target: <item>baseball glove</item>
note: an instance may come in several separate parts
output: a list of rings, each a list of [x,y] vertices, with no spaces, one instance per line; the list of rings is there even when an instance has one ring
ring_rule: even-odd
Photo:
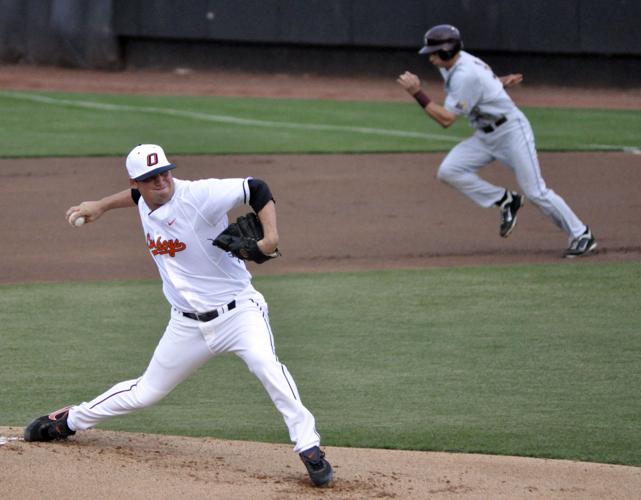
[[[237,218],[236,222],[232,223],[211,242],[216,246],[242,260],[248,260],[261,264],[282,254],[277,250],[271,255],[264,254],[258,247],[257,242],[264,237],[262,225],[255,213],[251,212]]]

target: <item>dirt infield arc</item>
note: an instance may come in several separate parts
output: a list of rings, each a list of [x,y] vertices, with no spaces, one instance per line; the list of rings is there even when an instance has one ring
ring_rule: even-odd
[[[568,242],[565,235],[530,203],[520,211],[518,226],[508,240],[498,237],[498,210],[480,209],[434,178],[442,154],[395,154],[391,155],[356,155],[172,157],[178,166],[173,175],[183,178],[252,176],[267,179],[277,199],[283,257],[262,266],[251,265],[253,274],[317,271],[333,271],[451,265],[475,265],[538,262],[568,264],[559,259]],[[157,279],[156,269],[147,254],[144,239],[134,211],[122,210],[109,213],[100,221],[78,229],[69,227],[64,217],[66,209],[84,199],[94,199],[127,187],[126,175],[120,158],[58,158],[54,159],[0,160],[0,188],[5,226],[12,237],[4,241],[5,257],[0,282],[57,281],[73,276],[75,280],[126,279]],[[590,225],[599,242],[600,253],[577,264],[640,259],[641,249],[638,222],[641,218],[641,204],[638,200],[641,157],[622,153],[596,154],[541,154],[547,180]],[[497,165],[487,168],[486,177],[514,188],[514,179],[506,169]],[[55,251],[42,252],[44,243]]]
[[[252,266],[253,274],[358,270],[453,265],[495,265],[531,262],[578,266],[641,258],[641,235],[637,226],[641,216],[641,156],[619,153],[599,154],[541,154],[545,180],[589,223],[600,243],[598,255],[571,263],[559,258],[567,243],[565,236],[530,204],[521,211],[517,229],[507,241],[498,237],[498,211],[480,209],[434,179],[442,154],[172,157],[179,166],[174,175],[181,178],[255,176],[267,179],[277,198],[283,257],[264,266]],[[107,432],[94,430],[74,436],[68,443],[36,444],[0,439],[0,486],[3,496],[28,499],[63,495],[69,498],[177,498],[467,498],[637,498],[641,488],[641,468],[538,459],[328,447],[328,455],[336,467],[336,486],[319,492],[308,485],[302,466],[288,445]],[[63,219],[66,208],[84,199],[94,199],[127,186],[121,158],[59,158],[55,159],[0,160],[0,195],[6,232],[0,283],[111,279],[156,278],[135,213],[127,210],[112,212],[99,222],[75,230]],[[341,98],[400,99],[395,86],[386,81],[264,75],[134,72],[104,74],[22,66],[0,70],[0,89],[41,89],[152,93]],[[529,94],[526,87],[518,90],[520,103],[557,105],[590,104],[599,107],[641,107],[641,92],[603,92],[600,101],[569,89],[535,89]],[[495,164],[483,172],[488,178],[514,188],[513,176]],[[0,437],[18,438],[21,428],[0,427]]]

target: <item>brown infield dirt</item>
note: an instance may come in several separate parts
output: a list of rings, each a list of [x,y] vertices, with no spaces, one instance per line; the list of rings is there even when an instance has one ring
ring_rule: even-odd
[[[178,165],[174,176],[181,178],[256,176],[267,180],[276,195],[283,257],[262,266],[249,266],[255,275],[297,272],[353,271],[372,269],[548,263],[582,266],[608,262],[640,260],[641,156],[627,153],[540,154],[544,178],[592,228],[599,244],[598,254],[574,261],[560,259],[568,240],[530,203],[519,214],[519,225],[507,241],[498,236],[498,211],[480,209],[434,178],[443,154],[205,156],[176,156],[166,152]],[[465,454],[325,447],[335,470],[335,482],[329,490],[310,487],[303,466],[287,445],[90,430],[59,444],[21,442],[22,428],[0,427],[0,497],[34,499],[49,497],[86,498],[355,498],[640,498],[641,468],[557,460]],[[0,283],[128,279],[157,279],[155,267],[149,258],[135,212],[123,210],[110,213],[98,222],[74,230],[63,216],[68,207],[86,199],[95,199],[127,187],[123,158],[58,158],[54,159],[0,160],[0,197],[5,233]],[[407,100],[392,74],[390,79],[354,77],[326,78],[313,75],[273,75],[226,72],[152,71],[99,72],[25,66],[0,66],[0,89],[138,93],[145,94],[259,96],[267,97],[384,100]],[[619,90],[528,87],[526,83],[511,92],[518,105],[641,109],[641,89]],[[500,165],[490,165],[481,175],[506,187],[517,188],[513,176]],[[430,92],[437,100],[442,96],[439,85],[431,84]],[[145,138],[132,138],[132,145],[123,145],[123,157],[133,144]],[[34,414],[50,409],[34,408]]]

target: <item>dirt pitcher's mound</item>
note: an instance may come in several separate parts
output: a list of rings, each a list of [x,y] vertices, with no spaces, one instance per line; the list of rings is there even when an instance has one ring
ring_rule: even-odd
[[[633,467],[541,459],[330,447],[325,449],[335,468],[335,481],[330,489],[315,489],[309,482],[303,466],[289,445],[114,432],[91,430],[75,436],[66,442],[48,443],[32,443],[11,439],[21,435],[22,428],[0,427],[1,479],[2,496],[6,498],[37,499],[44,498],[205,498],[228,499],[254,498],[269,499],[334,498],[346,499],[379,498],[570,498],[637,498],[641,487],[641,469]]]

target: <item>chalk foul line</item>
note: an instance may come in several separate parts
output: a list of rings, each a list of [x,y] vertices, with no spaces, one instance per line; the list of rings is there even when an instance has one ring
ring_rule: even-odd
[[[169,108],[102,103],[101,102],[55,98],[41,95],[17,92],[0,92],[0,96],[8,98],[38,102],[51,105],[108,111],[129,112],[140,112],[192,119],[203,121],[243,126],[320,131],[343,132],[396,137],[427,139],[451,142],[459,142],[461,138],[449,135],[435,134],[355,126],[345,126],[325,124],[315,124],[251,119]]]

